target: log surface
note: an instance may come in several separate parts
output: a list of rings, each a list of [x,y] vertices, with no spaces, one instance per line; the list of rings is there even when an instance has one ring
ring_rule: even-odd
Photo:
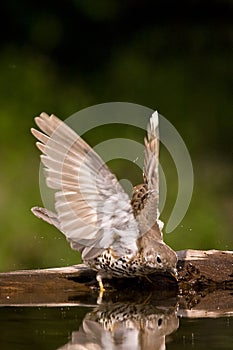
[[[166,276],[160,276],[151,281],[156,281],[152,288],[157,296],[167,298],[172,295],[178,297],[180,305],[184,315],[187,315],[187,310],[194,310],[198,316],[204,309],[204,312],[216,312],[219,310],[225,314],[233,314],[233,251],[222,251],[212,250],[206,251],[190,250],[176,252],[179,260],[177,266],[179,275],[178,284],[178,288],[175,288],[174,280],[169,282]],[[0,306],[31,306],[46,305],[50,306],[71,305],[96,305],[96,297],[98,294],[98,290],[95,278],[96,272],[82,264],[68,267],[44,269],[32,270],[24,270],[0,273]],[[111,298],[120,298],[120,291],[124,297],[132,288],[132,283],[134,283],[134,297],[136,294],[137,285],[141,288],[142,281],[134,282],[130,279],[127,293],[123,290],[125,286],[125,278],[118,291],[111,280],[108,281],[110,286],[114,291],[106,294]]]
[[[194,286],[201,288],[201,287],[216,286],[224,288],[233,288],[233,251],[225,251],[211,250],[207,251],[191,250],[186,250],[177,252],[178,258],[178,264],[177,266],[179,274],[179,279]]]

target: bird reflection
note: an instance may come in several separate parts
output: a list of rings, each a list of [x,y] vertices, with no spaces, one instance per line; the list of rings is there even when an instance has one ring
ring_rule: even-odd
[[[175,305],[163,306],[162,303],[156,306],[147,301],[143,303],[138,304],[134,302],[130,303],[114,302],[103,303],[86,315],[78,331],[73,331],[71,341],[58,350],[77,350],[83,349],[94,350],[107,349],[122,350],[126,349],[155,350],[161,350],[166,348],[166,336],[174,332],[179,327],[179,321],[177,315],[177,309]]]

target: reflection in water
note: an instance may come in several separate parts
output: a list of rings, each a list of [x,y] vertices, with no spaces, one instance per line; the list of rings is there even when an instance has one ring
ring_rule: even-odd
[[[177,317],[177,310],[176,306],[169,306],[155,305],[148,303],[131,303],[129,304],[120,302],[116,303],[109,302],[96,307],[92,312],[86,315],[78,331],[73,331],[71,341],[58,350],[76,350],[87,349],[91,350],[98,349],[112,349],[117,350],[130,349],[161,350],[166,348],[165,344],[166,342],[165,337],[175,331],[179,325],[179,321]]]

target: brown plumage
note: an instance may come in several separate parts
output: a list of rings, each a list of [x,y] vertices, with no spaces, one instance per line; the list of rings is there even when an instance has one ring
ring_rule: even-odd
[[[81,252],[83,261],[94,269],[98,270],[97,279],[102,289],[102,277],[123,277],[144,276],[157,271],[167,271],[174,275],[176,271],[177,256],[175,252],[163,242],[162,231],[163,224],[159,219],[158,203],[159,199],[158,164],[159,141],[158,136],[158,113],[154,112],[150,120],[145,140],[144,169],[144,184],[135,187],[131,201],[119,183],[117,179],[107,166],[91,147],[79,136],[63,122],[53,115],[49,116],[45,113],[35,118],[35,122],[42,132],[32,128],[33,135],[38,139],[37,146],[42,153],[41,160],[44,166],[47,186],[56,190],[55,197],[55,214],[43,208],[36,207],[32,208],[32,213],[57,227],[66,237],[72,248]]]

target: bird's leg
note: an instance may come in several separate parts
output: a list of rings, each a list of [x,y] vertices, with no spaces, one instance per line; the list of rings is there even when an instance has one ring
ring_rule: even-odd
[[[105,290],[104,286],[103,285],[102,278],[100,274],[97,274],[96,278],[98,282],[100,290],[100,292],[104,292]]]
[[[97,300],[97,304],[101,304],[103,296],[105,289],[103,285],[102,278],[103,277],[99,274],[97,274],[96,279],[98,281],[99,287],[100,288],[99,295]]]

